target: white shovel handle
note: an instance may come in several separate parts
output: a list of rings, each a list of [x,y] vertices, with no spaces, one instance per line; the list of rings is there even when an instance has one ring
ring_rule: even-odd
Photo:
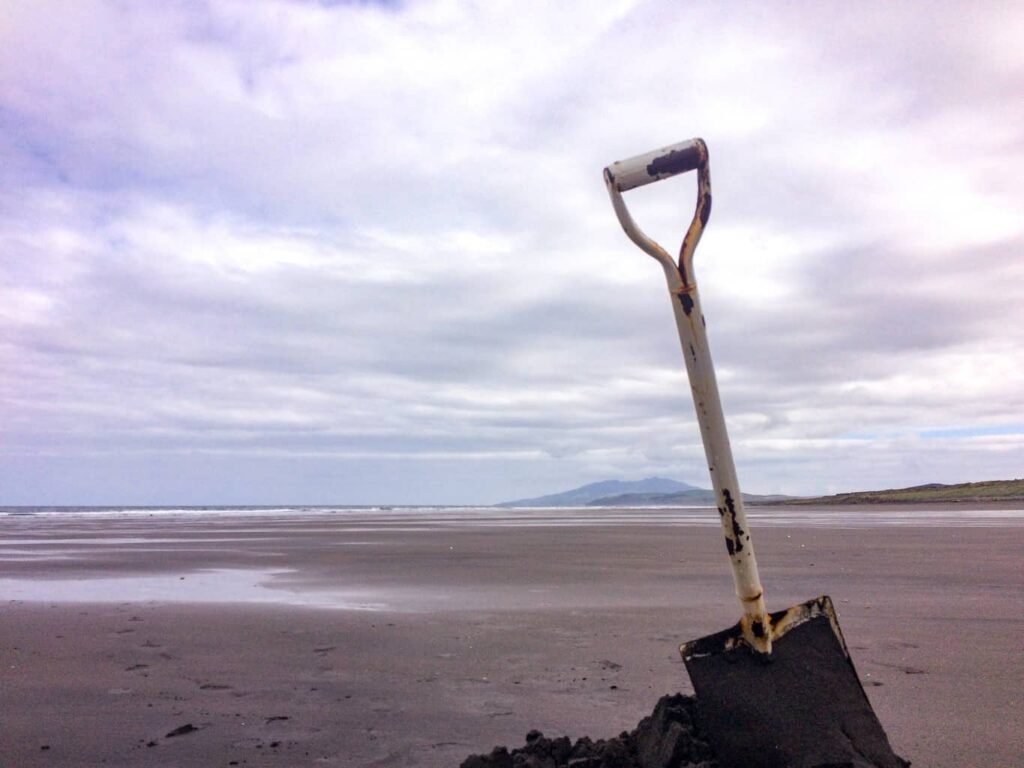
[[[764,654],[771,651],[771,629],[726,427],[693,270],[692,257],[710,213],[711,195],[706,146],[701,139],[693,139],[609,165],[604,172],[606,185],[620,223],[631,240],[661,263],[665,273],[687,370],[696,413],[733,575],[737,595],[743,610],[741,625],[748,644]],[[645,235],[634,222],[622,197],[621,192],[691,170],[698,170],[698,203],[682,246],[678,264],[654,241]]]

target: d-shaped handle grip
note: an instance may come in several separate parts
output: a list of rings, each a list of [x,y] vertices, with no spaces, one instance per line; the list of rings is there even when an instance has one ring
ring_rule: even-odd
[[[604,169],[604,178],[615,212],[624,231],[635,244],[663,264],[672,287],[681,280],[684,284],[692,280],[691,263],[694,251],[710,214],[711,194],[707,146],[701,138],[695,138],[614,163]],[[660,245],[644,234],[629,213],[622,192],[692,170],[698,170],[698,199],[695,212],[680,250],[678,269],[672,258]]]

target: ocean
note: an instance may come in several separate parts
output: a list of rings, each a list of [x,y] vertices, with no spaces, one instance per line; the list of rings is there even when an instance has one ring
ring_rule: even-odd
[[[717,526],[720,520],[711,508],[705,506],[612,508],[608,507],[547,507],[515,508],[472,506],[175,506],[160,507],[128,506],[44,506],[36,507],[0,507],[0,530],[10,531],[20,519],[31,525],[30,519],[57,521],[141,520],[148,519],[192,521],[235,519],[273,519],[283,521],[333,520],[348,525],[359,524],[382,530],[443,528],[632,526],[639,525],[676,526]],[[747,506],[747,519],[758,528],[778,526],[846,528],[902,526],[987,527],[1024,525],[1024,503],[993,505],[949,504],[814,506]]]

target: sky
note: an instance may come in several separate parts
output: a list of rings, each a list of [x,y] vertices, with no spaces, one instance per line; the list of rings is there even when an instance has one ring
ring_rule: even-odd
[[[5,0],[0,6],[0,505],[483,504],[547,493],[598,480],[664,476],[707,487],[709,483],[663,273],[620,231],[600,171],[614,161],[699,135],[709,144],[714,209],[694,263],[741,486],[751,493],[808,494],[1024,477],[1024,6],[1018,3],[407,2]],[[626,193],[639,225],[672,252],[678,248],[697,199],[693,173]]]

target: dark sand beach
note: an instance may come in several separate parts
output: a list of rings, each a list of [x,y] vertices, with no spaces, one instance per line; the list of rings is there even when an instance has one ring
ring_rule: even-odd
[[[529,729],[555,735],[608,737],[635,726],[663,694],[690,691],[677,644],[732,624],[738,615],[713,511],[409,510],[345,512],[276,511],[0,515],[0,765],[7,766],[376,766],[456,766],[471,752],[486,752],[496,744],[520,745]],[[897,752],[924,768],[1005,768],[1024,764],[1024,516],[1012,505],[976,507],[759,510],[752,519],[770,608],[781,608],[825,592],[833,596],[862,681]]]

